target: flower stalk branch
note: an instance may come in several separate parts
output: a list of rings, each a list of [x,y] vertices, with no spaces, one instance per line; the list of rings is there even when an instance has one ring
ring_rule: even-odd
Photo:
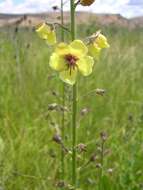
[[[66,26],[65,28],[64,23],[60,23],[56,22],[53,23],[49,22],[46,21],[46,24],[49,25],[56,27],[56,25],[61,27],[63,29],[68,32],[70,32],[70,31]],[[62,13],[62,8],[61,11]],[[61,20],[62,22],[62,17]]]

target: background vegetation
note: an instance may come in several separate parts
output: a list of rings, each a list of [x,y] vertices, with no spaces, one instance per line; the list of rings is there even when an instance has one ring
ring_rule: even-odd
[[[142,51],[143,43],[142,29],[131,30],[114,27],[102,28],[103,33],[108,37],[111,48],[103,53],[99,62],[95,65],[93,74],[89,77],[85,78],[79,78],[79,89],[78,118],[79,122],[78,133],[78,143],[85,143],[88,149],[83,153],[79,153],[78,160],[78,183],[81,190],[139,190],[143,189],[143,105],[143,55]],[[57,184],[59,180],[60,172],[60,145],[56,144],[52,139],[53,135],[58,131],[60,127],[62,108],[60,105],[61,101],[61,93],[62,83],[53,71],[49,67],[48,62],[51,49],[38,37],[32,29],[5,28],[0,30],[0,188],[7,190],[51,190],[58,189]],[[81,38],[91,34],[97,30],[97,27],[92,24],[87,26],[82,25],[77,28],[79,37]],[[71,132],[70,121],[66,120],[66,140],[65,147],[70,148]],[[66,114],[70,116],[70,88],[67,86],[68,95],[66,101],[67,105]],[[105,95],[101,96],[96,95],[94,90],[97,88],[107,89]],[[66,178],[66,184],[70,183],[71,168],[66,165],[67,169]],[[106,135],[107,137],[103,148],[102,144]],[[70,161],[70,155],[66,155],[66,160]],[[103,156],[102,147],[106,153]],[[99,166],[103,161],[103,168]],[[102,171],[103,177],[100,176]]]

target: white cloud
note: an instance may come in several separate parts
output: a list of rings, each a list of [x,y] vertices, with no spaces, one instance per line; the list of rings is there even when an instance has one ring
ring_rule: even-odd
[[[102,13],[119,13],[124,16],[129,18],[131,17],[143,15],[143,2],[141,5],[141,1],[143,0],[96,0],[96,1],[93,5],[89,7],[84,7],[80,6],[79,5],[78,10],[93,11],[91,12]],[[14,4],[13,0],[5,0],[1,2],[0,3],[0,9],[2,13],[30,13],[45,12],[51,9],[52,5],[58,5],[60,4],[60,0],[26,0],[22,3],[16,4]],[[69,7],[68,4],[65,6],[65,10],[68,10]]]
[[[86,9],[96,13],[110,13],[114,14],[118,13],[127,18],[130,18],[138,16],[143,16],[143,2],[141,3],[142,0],[119,0],[121,1],[113,0],[96,0],[95,4],[89,8]],[[80,7],[80,10],[82,10],[82,7]]]
[[[0,8],[1,12],[6,13],[33,13],[46,11],[51,7],[49,6],[54,3],[53,2],[52,0],[46,1],[48,0],[26,0],[22,3],[15,5],[13,1],[11,0],[5,0],[4,2],[0,3]]]
[[[128,5],[122,8],[121,6],[120,11],[121,13],[124,17],[129,18],[141,16],[143,16],[143,6],[130,6]]]
[[[142,5],[143,7],[143,1],[141,0],[130,0],[129,4],[132,5]]]
[[[13,3],[12,0],[6,0],[1,3],[0,4],[0,8],[1,12],[7,12],[11,11],[13,7]]]

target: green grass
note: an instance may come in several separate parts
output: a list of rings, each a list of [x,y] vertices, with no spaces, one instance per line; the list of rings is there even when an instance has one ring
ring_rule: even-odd
[[[142,30],[137,29],[132,31],[113,27],[101,29],[108,38],[112,48],[104,51],[99,62],[95,66],[92,75],[86,78],[79,77],[78,84],[78,95],[79,99],[78,106],[78,143],[83,143],[87,144],[87,152],[83,153],[78,156],[78,171],[78,184],[81,190],[141,190],[143,186],[143,145],[142,141],[143,137],[143,87],[143,55],[142,51],[143,43]],[[60,130],[61,114],[61,110],[53,111],[49,111],[48,106],[53,103],[60,104],[62,83],[54,72],[49,67],[48,62],[51,49],[29,29],[20,30],[15,34],[13,29],[7,28],[0,31],[0,186],[6,190],[51,190],[58,189],[55,184],[59,181],[60,171],[60,146],[51,140],[56,131]],[[101,177],[101,169],[97,167],[101,160],[99,151],[101,143],[100,133],[105,131],[108,135],[105,146],[109,153],[104,156],[103,177]],[[65,146],[71,148],[71,133],[70,121],[67,117],[71,115],[70,110],[66,114],[66,141]],[[80,38],[93,33],[97,27],[90,26],[81,26],[77,28]],[[66,184],[71,183],[71,167],[66,163]],[[97,88],[101,88],[106,89],[106,94],[102,97],[89,92],[93,91]],[[67,85],[67,97],[66,99],[67,107],[70,108],[70,103],[71,89]],[[86,164],[94,152],[97,156],[97,160],[87,165]],[[83,108],[89,108],[89,113],[82,117],[80,113]],[[70,164],[71,160],[70,155],[66,155],[66,159]],[[109,168],[113,170],[113,173],[108,172]],[[58,94],[56,97],[53,92]]]

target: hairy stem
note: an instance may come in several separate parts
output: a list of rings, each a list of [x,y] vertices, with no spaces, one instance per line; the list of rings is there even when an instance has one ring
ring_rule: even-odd
[[[72,111],[72,183],[76,190],[77,173],[76,175],[76,147],[75,149],[76,145],[76,124],[77,108],[77,86],[76,83],[73,87],[73,94]],[[73,41],[75,38],[75,7],[74,0],[70,0],[70,5],[71,21],[71,40]]]
[[[61,26],[63,26],[64,28],[64,14],[63,7],[64,9],[64,4],[63,0],[61,0]],[[61,41],[64,41],[64,29],[61,27]]]
[[[61,132],[63,144],[64,144],[65,138],[65,115],[64,111],[65,103],[65,85],[66,84],[62,83],[62,103],[63,109],[62,116],[62,120],[61,124],[62,124],[61,128]],[[65,178],[65,166],[64,151],[62,147],[61,154],[61,178],[64,182]],[[61,25],[64,26],[64,20],[63,5],[63,0],[61,0]],[[61,28],[61,40],[63,43],[64,39],[64,30],[65,29]]]

